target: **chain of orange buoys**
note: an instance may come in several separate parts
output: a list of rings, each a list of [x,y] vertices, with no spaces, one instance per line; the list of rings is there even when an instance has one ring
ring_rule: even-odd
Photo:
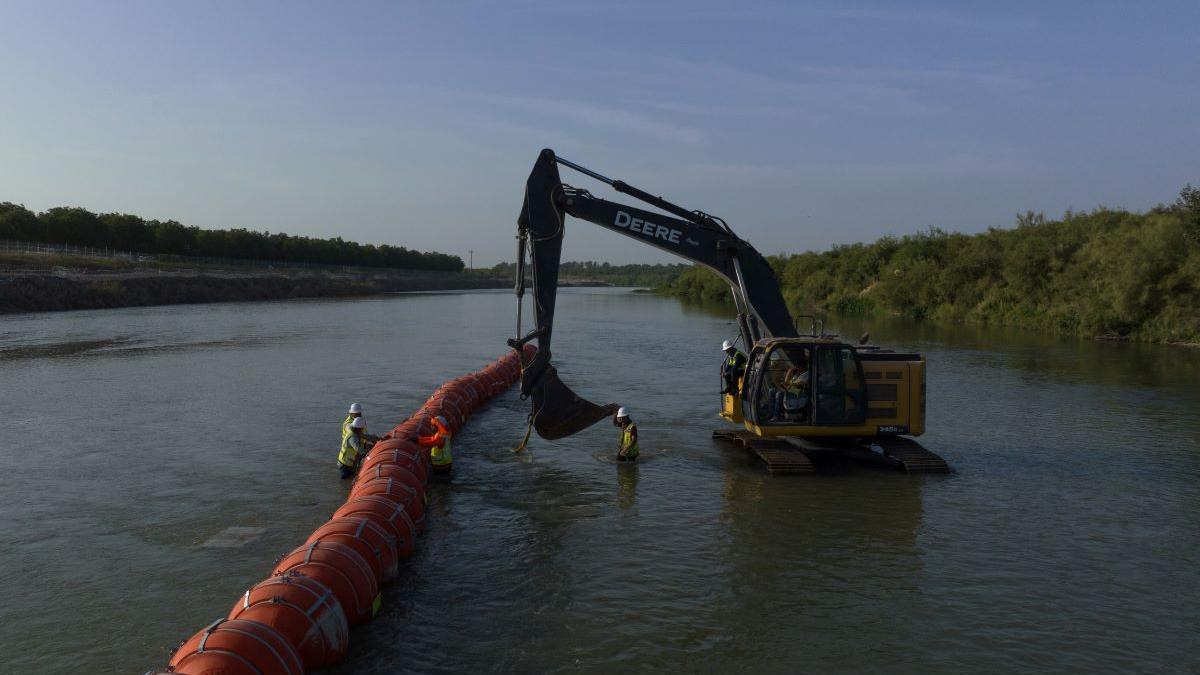
[[[513,350],[484,369],[444,383],[417,412],[380,439],[365,457],[347,501],[299,547],[281,558],[269,577],[249,589],[237,600],[228,616],[207,626],[176,648],[164,672],[189,675],[296,675],[336,663],[347,653],[349,628],[374,618],[380,607],[379,586],[397,577],[400,561],[409,556],[425,524],[426,487],[432,468],[429,451],[413,442],[417,436],[432,433],[431,419],[442,416],[453,436],[473,411],[520,380],[521,355]],[[526,344],[524,354],[527,362],[536,348]]]

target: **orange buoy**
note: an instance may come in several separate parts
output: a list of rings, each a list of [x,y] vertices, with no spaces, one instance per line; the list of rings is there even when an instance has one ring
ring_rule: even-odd
[[[224,675],[261,675],[262,671],[256,668],[241,656],[232,652],[213,650],[193,654],[186,659],[186,663],[180,667],[185,670],[177,670],[173,668],[169,671],[161,672],[188,675],[192,674],[209,675],[215,674]]]
[[[378,582],[369,564],[353,549],[341,543],[326,541],[318,541],[298,548],[283,557],[274,569],[274,575],[280,575],[293,570],[316,580],[330,588],[337,597],[345,613],[349,625],[353,626],[368,620],[376,614],[379,608]]]
[[[424,453],[418,446],[413,449],[394,449],[377,452],[373,450],[364,461],[359,470],[359,476],[365,475],[375,467],[381,465],[397,465],[407,469],[416,475],[422,485],[427,484],[430,469]]]
[[[433,429],[431,421],[432,416],[422,408],[415,413],[411,418],[400,425],[396,429],[404,429],[407,433],[396,436],[402,438],[406,438],[410,436],[428,435]]]
[[[352,488],[349,497],[352,499],[356,497],[374,495],[383,496],[403,505],[414,523],[418,532],[423,531],[425,520],[425,506],[422,497],[411,487],[402,481],[392,478],[385,478],[356,483]]]
[[[295,648],[278,632],[269,626],[255,621],[219,619],[192,636],[173,654],[168,668],[178,673],[246,673],[254,675],[304,675],[304,666]]]
[[[385,528],[396,537],[398,555],[403,558],[411,554],[418,529],[404,505],[386,497],[375,495],[369,495],[350,499],[335,511],[333,518],[353,516],[362,516],[370,518]]]
[[[445,399],[438,399],[426,403],[423,409],[435,417],[441,416],[446,422],[448,427],[452,433],[456,433],[462,426],[465,421],[464,417],[454,404]]]
[[[343,657],[348,646],[348,626],[344,611],[331,589],[311,578],[298,574],[287,574],[267,579],[248,589],[233,607],[228,618],[255,621],[268,625],[285,638],[297,651],[306,669],[315,669],[334,664]]]
[[[405,466],[394,463],[377,463],[369,469],[360,470],[356,483],[379,479],[390,478],[402,481],[414,489],[423,505],[427,504],[427,497],[423,483],[415,473]],[[405,457],[411,462],[418,461]]]
[[[366,562],[377,585],[383,581],[387,554],[384,550],[373,542],[352,533],[347,533],[335,530],[325,532],[318,536],[319,528],[306,540],[306,544],[312,544],[316,542],[326,542],[342,544],[352,549]]]
[[[384,526],[373,520],[364,516],[347,516],[333,518],[315,530],[305,543],[311,543],[336,534],[351,536],[365,540],[377,550],[382,572],[381,581],[389,581],[397,577],[400,554],[398,548],[397,537]]]
[[[419,457],[422,449],[416,441],[409,440],[408,438],[391,438],[384,439],[376,443],[368,454],[368,459],[389,454],[401,453]]]

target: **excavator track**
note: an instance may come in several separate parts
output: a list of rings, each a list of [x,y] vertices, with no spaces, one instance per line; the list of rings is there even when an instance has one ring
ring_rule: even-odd
[[[950,473],[950,468],[943,458],[925,448],[914,440],[904,437],[880,437],[873,440],[874,444],[880,447],[885,455],[896,460],[907,473]]]
[[[838,458],[885,466],[911,473],[945,474],[950,472],[948,464],[940,457],[910,438],[902,437],[885,437],[873,439],[872,443],[879,448],[879,452],[866,445],[830,445],[815,439],[790,437],[762,438],[742,429],[717,429],[712,432],[713,438],[727,442],[746,450],[763,462],[770,474],[814,473],[813,458],[831,460]]]
[[[730,430],[720,429],[713,431],[713,438],[725,441],[747,450],[764,463],[767,470],[773,475],[809,473],[814,472],[814,466],[806,454],[785,441],[780,439],[766,439],[758,437],[745,430],[734,429]]]

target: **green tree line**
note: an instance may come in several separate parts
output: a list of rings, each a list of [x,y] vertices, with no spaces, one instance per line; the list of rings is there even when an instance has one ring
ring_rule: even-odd
[[[174,221],[146,220],[134,215],[114,213],[96,214],[79,207],[57,207],[36,214],[21,205],[4,202],[0,204],[0,239],[52,244],[83,246],[149,254],[227,258],[314,264],[432,270],[461,271],[465,265],[460,257],[434,252],[420,252],[397,246],[361,244],[337,238],[315,238],[240,229],[203,229]]]
[[[903,237],[884,237],[873,243],[837,246],[827,251],[769,257],[791,312],[865,315],[892,314],[917,319],[1018,326],[1089,336],[1176,342],[1200,342],[1200,188],[1186,186],[1175,203],[1140,212],[1103,208],[1081,213],[1069,212],[1053,222],[1031,212],[1018,216],[1016,227],[968,235],[934,229]],[[663,288],[666,292],[688,298],[730,302],[728,284],[711,272],[695,265]]]
[[[560,263],[559,279],[575,280],[602,281],[617,286],[624,286],[658,288],[669,284],[690,267],[686,264],[635,264],[615,265],[605,262],[583,261],[569,261]],[[489,272],[497,277],[513,278],[515,274],[515,263],[498,263]]]

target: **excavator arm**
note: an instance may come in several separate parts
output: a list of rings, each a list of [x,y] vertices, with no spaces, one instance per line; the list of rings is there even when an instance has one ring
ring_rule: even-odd
[[[710,268],[729,282],[738,312],[739,331],[747,347],[766,337],[791,337],[797,334],[770,265],[752,246],[737,237],[724,221],[699,211],[689,211],[618,180],[613,180],[556,156],[550,148],[542,151],[527,181],[524,202],[518,221],[518,256],[516,290],[519,297],[525,292],[525,262],[527,250],[533,287],[534,329],[525,336],[520,336],[520,301],[518,305],[518,336],[508,341],[515,349],[536,338],[539,346],[535,357],[522,371],[521,398],[533,398],[532,424],[542,438],[553,439],[571,435],[614,413],[616,404],[600,406],[579,397],[562,382],[550,362],[555,307],[565,216],[571,215]],[[558,164],[574,169],[678,218],[597,198],[587,191],[562,184]]]

